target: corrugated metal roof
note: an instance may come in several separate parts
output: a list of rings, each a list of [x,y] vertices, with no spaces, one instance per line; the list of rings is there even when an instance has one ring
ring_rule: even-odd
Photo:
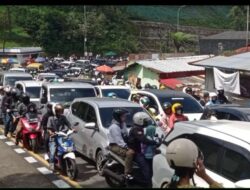
[[[237,55],[227,57],[223,56],[218,56],[208,59],[191,63],[189,64],[193,65],[205,67],[214,67],[231,70],[237,70],[246,71],[250,71],[250,52],[246,52],[248,53],[237,54]]]
[[[228,40],[237,39],[241,39],[245,40],[246,38],[246,31],[227,31],[225,32],[224,32],[217,34],[205,37],[200,38],[203,39],[230,39]]]
[[[201,56],[196,56],[180,57],[168,58],[164,60],[142,60],[134,62],[135,63],[142,65],[144,67],[154,70],[159,73],[171,73],[176,72],[195,71],[201,71],[205,69],[196,66],[190,65],[187,63],[209,58],[211,56],[207,55],[203,55]]]

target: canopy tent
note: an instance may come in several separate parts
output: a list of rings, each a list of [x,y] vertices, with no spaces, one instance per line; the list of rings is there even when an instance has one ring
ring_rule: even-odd
[[[15,58],[2,58],[0,62],[3,64],[14,63],[18,63],[17,59]]]
[[[168,87],[173,88],[171,89],[175,89],[177,86],[178,85],[182,85],[182,82],[181,81],[174,78],[169,78],[167,79],[160,79],[160,83],[161,83],[167,86]]]
[[[112,68],[106,65],[103,65],[98,67],[97,66],[96,71],[98,71],[104,73],[113,73],[114,72]]]
[[[35,62],[40,63],[42,63],[46,61],[46,59],[42,57],[37,57],[35,60]]]
[[[117,54],[115,52],[111,51],[108,52],[103,55],[108,56],[116,56]]]

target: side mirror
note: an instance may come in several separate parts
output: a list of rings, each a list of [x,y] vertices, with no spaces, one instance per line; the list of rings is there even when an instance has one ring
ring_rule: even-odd
[[[41,104],[46,104],[47,102],[47,98],[43,97],[41,99]]]
[[[235,188],[249,188],[250,180],[250,179],[244,179],[246,180],[241,180],[235,183]]]
[[[96,123],[92,122],[88,123],[86,123],[85,126],[85,128],[90,129],[96,130],[97,128],[96,127]]]

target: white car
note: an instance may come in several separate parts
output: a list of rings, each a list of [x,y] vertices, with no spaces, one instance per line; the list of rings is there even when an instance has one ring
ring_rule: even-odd
[[[45,79],[48,81],[52,80],[56,78],[61,78],[59,76],[54,73],[39,73],[37,76],[37,80],[39,81],[43,81]]]
[[[12,68],[8,70],[11,72],[24,72],[25,74],[26,70],[25,68]]]
[[[183,109],[184,115],[186,115],[190,121],[195,120],[200,120],[201,117],[203,113],[203,108],[199,102],[196,99],[189,95],[185,93],[179,91],[169,90],[163,90],[152,89],[148,90],[138,90],[132,91],[130,96],[129,99],[131,101],[135,95],[146,96],[149,98],[150,102],[150,106],[154,107],[157,111],[157,114],[161,114],[160,115],[164,113],[162,106],[165,102],[169,102],[173,105],[175,103],[180,103],[183,105]]]
[[[163,187],[171,181],[174,171],[168,164],[165,156],[166,154],[167,143],[171,142],[173,139],[182,138],[187,138],[193,141],[199,148],[203,152],[205,165],[207,174],[225,187],[231,188],[234,187],[250,187],[250,140],[249,136],[250,132],[250,122],[221,120],[215,121],[207,120],[202,120],[198,121],[194,121],[180,122],[176,123],[173,131],[169,135],[164,143],[160,146],[161,154],[156,155],[153,160],[153,177],[152,179],[153,187]],[[207,183],[197,176],[195,174],[194,179],[198,187],[208,187]],[[162,134],[161,128],[157,127],[157,134]]]
[[[85,66],[84,65],[90,64],[90,61],[88,60],[78,60],[74,63],[78,66],[79,65]]]
[[[70,61],[64,61],[60,63],[60,67],[61,65],[64,69],[68,69],[75,64],[73,63],[75,62]]]
[[[110,85],[104,86],[98,85],[96,86],[95,87],[96,91],[98,96],[101,97],[108,97],[108,94],[112,92],[116,94],[118,98],[125,99],[127,100],[130,95],[131,89],[129,87],[123,86],[116,86]]]
[[[40,95],[41,91],[42,83],[41,81],[18,81],[16,82],[15,83],[15,87],[21,91],[22,92],[27,93],[30,97],[30,101],[34,103],[38,106],[40,103]]]

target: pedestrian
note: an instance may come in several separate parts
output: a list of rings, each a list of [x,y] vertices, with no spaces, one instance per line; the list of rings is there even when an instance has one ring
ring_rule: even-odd
[[[217,92],[218,102],[221,104],[229,104],[230,103],[226,96],[224,94],[224,89],[218,89]]]
[[[220,102],[218,100],[217,94],[213,92],[209,94],[210,98],[210,99],[205,106],[209,106],[213,105],[220,104]]]
[[[208,92],[204,92],[203,95],[203,96],[200,101],[200,103],[203,107],[204,106],[209,102],[209,93]]]

